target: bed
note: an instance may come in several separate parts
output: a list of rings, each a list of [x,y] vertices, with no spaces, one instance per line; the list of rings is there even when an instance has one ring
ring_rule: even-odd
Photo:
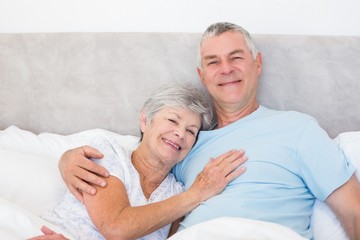
[[[0,176],[1,180],[0,207],[0,239],[24,239],[39,233],[39,228],[44,223],[33,218],[51,208],[61,199],[66,189],[57,170],[58,159],[65,150],[88,143],[91,138],[101,135],[112,135],[120,141],[136,142],[139,136],[138,117],[141,105],[153,90],[166,83],[188,82],[202,88],[196,72],[198,33],[0,33],[0,108]],[[360,36],[324,36],[254,35],[254,39],[263,55],[263,73],[261,77],[258,95],[259,101],[264,106],[281,110],[295,110],[307,113],[315,117],[352,163],[360,170]],[[240,239],[240,235],[246,239],[245,231],[262,224],[245,219],[221,218],[195,226],[173,237],[173,239],[220,239]],[[312,222],[314,230],[314,239],[347,239],[335,216],[322,202],[316,202]],[[269,231],[261,231],[269,239],[284,230],[269,223],[263,223]],[[22,225],[28,231],[18,231],[17,224]]]

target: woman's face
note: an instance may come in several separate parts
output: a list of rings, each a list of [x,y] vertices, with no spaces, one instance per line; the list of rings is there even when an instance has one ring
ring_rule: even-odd
[[[141,129],[143,133],[143,138],[142,143],[147,146],[152,157],[158,159],[167,165],[169,164],[173,166],[184,158],[195,143],[196,138],[201,126],[201,120],[199,114],[196,113],[187,109],[179,108],[165,107],[156,113],[155,113],[151,121],[147,123],[145,113],[142,113],[141,120]]]

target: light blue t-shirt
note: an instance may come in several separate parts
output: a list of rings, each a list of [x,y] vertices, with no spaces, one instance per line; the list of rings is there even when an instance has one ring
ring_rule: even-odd
[[[277,223],[289,227],[305,237],[312,238],[312,233],[310,227],[310,219],[315,199],[325,200],[334,190],[349,180],[355,169],[348,163],[337,146],[319,126],[316,120],[307,115],[292,111],[276,111],[260,106],[257,110],[248,116],[223,128],[210,131],[201,132],[196,144],[184,161],[178,164],[173,170],[178,180],[184,183],[186,188],[189,188],[198,174],[211,157],[216,157],[232,149],[243,149],[250,160],[245,163],[246,172],[230,183],[222,193],[204,202],[190,213],[181,224],[180,229],[211,219],[223,216],[243,217]]]

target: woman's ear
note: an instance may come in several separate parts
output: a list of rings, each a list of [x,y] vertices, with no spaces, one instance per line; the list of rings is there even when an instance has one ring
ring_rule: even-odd
[[[143,110],[142,109],[140,116],[140,126],[141,132],[143,132],[144,133],[146,129],[147,125],[147,121],[146,112]]]

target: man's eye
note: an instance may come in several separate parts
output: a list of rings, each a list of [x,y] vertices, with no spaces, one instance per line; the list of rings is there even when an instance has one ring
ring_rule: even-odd
[[[217,63],[217,61],[211,61],[210,63],[209,61],[207,65],[213,65]]]
[[[243,59],[243,57],[238,56],[236,57],[231,58],[234,60]]]

